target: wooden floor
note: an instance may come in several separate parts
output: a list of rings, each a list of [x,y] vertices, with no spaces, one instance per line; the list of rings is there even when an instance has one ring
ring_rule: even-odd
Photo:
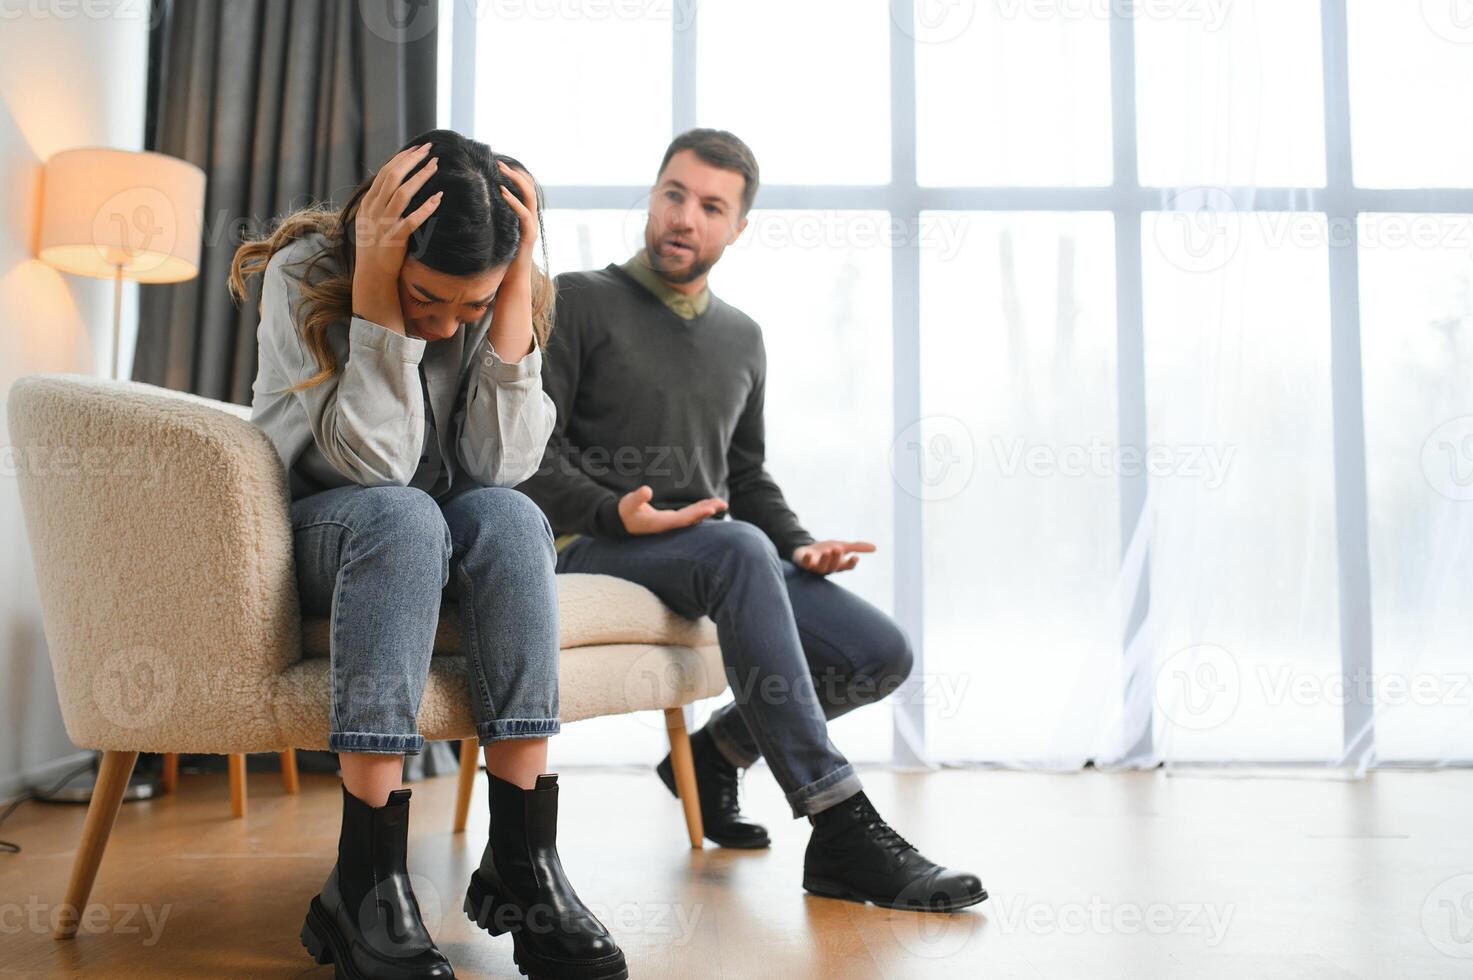
[[[633,977],[703,977],[1392,978],[1473,977],[1473,772],[1381,772],[1359,782],[1325,774],[1208,775],[1175,773],[1051,775],[977,771],[863,774],[871,795],[892,822],[931,857],[979,872],[993,897],[977,909],[945,917],[893,912],[805,896],[799,886],[807,823],[786,819],[781,795],[762,769],[746,780],[749,809],[772,825],[774,848],[754,853],[688,850],[679,808],[650,773],[575,769],[564,775],[560,850],[573,881],[625,949]],[[0,855],[0,976],[187,977],[331,977],[330,969],[314,967],[296,939],[304,909],[332,864],[339,821],[339,783],[331,776],[303,774],[301,796],[285,796],[274,774],[251,773],[249,815],[232,821],[224,776],[182,776],[177,796],[123,806],[79,935],[68,943],[50,939],[49,917],[64,888],[83,809],[25,803],[0,833],[24,846],[22,855]],[[467,834],[449,833],[455,779],[451,775],[413,785],[410,863],[426,921],[461,977],[515,977],[509,939],[479,933],[459,910],[464,884],[486,840],[485,783],[481,776]]]

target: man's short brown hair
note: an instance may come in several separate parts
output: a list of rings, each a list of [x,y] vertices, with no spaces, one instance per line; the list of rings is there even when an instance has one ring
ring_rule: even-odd
[[[737,172],[745,179],[741,203],[741,216],[745,217],[753,204],[759,185],[759,169],[754,154],[744,142],[728,131],[708,128],[695,128],[678,135],[668,146],[658,172],[662,173],[674,155],[684,150],[691,150],[703,161],[712,166]]]

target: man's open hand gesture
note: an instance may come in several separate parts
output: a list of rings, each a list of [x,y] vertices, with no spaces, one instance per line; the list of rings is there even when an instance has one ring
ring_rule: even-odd
[[[877,550],[874,544],[862,541],[824,540],[801,546],[794,550],[791,561],[799,567],[816,574],[825,575],[852,569],[857,565],[860,553],[872,553]]]
[[[626,530],[635,535],[654,534],[689,526],[728,509],[726,501],[713,497],[673,510],[654,508],[650,502],[654,493],[649,485],[644,485],[624,495],[619,501],[618,510]]]

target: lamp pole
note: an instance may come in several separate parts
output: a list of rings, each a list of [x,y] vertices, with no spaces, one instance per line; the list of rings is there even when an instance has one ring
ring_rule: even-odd
[[[119,360],[121,300],[123,277],[123,265],[115,262],[114,269],[112,353],[112,369],[111,376],[112,380],[119,380],[118,374]]]

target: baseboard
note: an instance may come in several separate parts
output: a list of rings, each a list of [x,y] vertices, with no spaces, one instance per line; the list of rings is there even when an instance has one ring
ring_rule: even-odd
[[[46,787],[90,759],[93,753],[89,750],[82,750],[75,753],[21,771],[0,779],[0,804],[6,804],[25,793],[33,786]]]

